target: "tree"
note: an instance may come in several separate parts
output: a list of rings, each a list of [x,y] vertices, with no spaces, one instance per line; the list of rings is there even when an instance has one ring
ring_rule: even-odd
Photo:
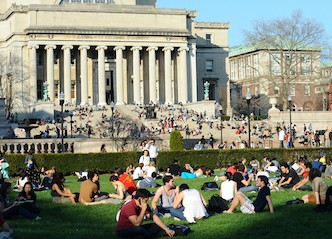
[[[277,89],[279,97],[279,103],[284,111],[287,111],[288,101],[288,96],[291,95],[296,83],[300,77],[304,77],[311,82],[319,78],[320,64],[320,54],[327,45],[325,42],[325,31],[322,25],[311,19],[305,19],[300,11],[295,11],[291,16],[283,19],[277,19],[270,21],[254,21],[252,30],[244,32],[247,42],[257,50],[263,51],[267,56],[267,61],[257,67],[252,66],[254,71],[258,73],[260,79],[266,79],[268,83],[265,85],[269,88],[273,87],[273,90]]]
[[[170,137],[170,150],[183,150],[183,142],[182,137],[180,131],[176,130],[175,130],[171,132]]]

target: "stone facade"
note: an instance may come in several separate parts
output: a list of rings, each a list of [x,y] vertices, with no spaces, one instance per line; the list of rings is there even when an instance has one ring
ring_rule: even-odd
[[[228,79],[225,68],[225,60],[228,55],[228,33],[229,23],[199,23],[194,21],[197,12],[179,9],[157,9],[155,0],[123,0],[119,1],[113,0],[98,1],[94,0],[1,0],[0,5],[0,73],[7,98],[10,93],[13,97],[12,109],[18,112],[26,112],[29,104],[44,100],[58,104],[60,92],[64,92],[65,104],[90,105],[107,105],[112,101],[119,105],[132,103],[143,104],[160,102],[165,104],[196,102],[203,99],[203,82],[210,81],[210,100],[226,100]],[[46,82],[48,88],[42,86]]]

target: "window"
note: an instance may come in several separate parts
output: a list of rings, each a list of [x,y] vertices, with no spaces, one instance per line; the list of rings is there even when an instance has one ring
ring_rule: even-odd
[[[284,65],[285,63],[286,72],[288,72],[288,69],[291,75],[295,75],[296,73],[296,58],[295,54],[286,54],[285,56],[285,60]]]
[[[206,34],[206,44],[208,45],[212,44],[212,34]]]
[[[274,86],[274,95],[279,95],[280,88],[278,86]]]
[[[244,64],[243,59],[242,57],[239,61],[239,79],[244,79]]]
[[[281,59],[280,53],[272,53],[271,56],[271,75],[274,76],[280,76],[281,74],[281,69],[280,62],[281,64],[280,57]]]
[[[254,77],[257,77],[259,75],[259,71],[258,58],[258,54],[254,54],[253,56],[254,66],[253,64],[254,70]]]
[[[304,75],[311,75],[311,55],[309,54],[302,54],[301,59],[301,74]]]
[[[230,65],[231,69],[231,80],[235,80],[235,62],[234,61],[235,60],[231,61]]]
[[[246,59],[246,78],[251,78],[252,74],[251,75],[252,69],[251,60],[251,56],[247,56]]]
[[[213,72],[213,60],[206,60],[206,66],[205,67],[207,72]]]
[[[295,87],[296,86],[292,85],[290,87],[290,96],[295,96]]]
[[[308,84],[306,84],[304,88],[304,95],[306,96],[310,96],[310,85]]]
[[[315,87],[315,93],[322,93],[321,87]]]

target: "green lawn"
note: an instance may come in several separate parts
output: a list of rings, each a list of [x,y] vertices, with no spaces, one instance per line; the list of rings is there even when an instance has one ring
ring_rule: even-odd
[[[225,238],[229,239],[236,238],[260,238],[273,239],[280,238],[284,239],[291,238],[297,238],[301,239],[308,238],[323,239],[332,237],[330,222],[332,217],[332,213],[317,213],[313,211],[314,205],[304,205],[304,204],[288,206],[284,203],[294,197],[300,197],[307,192],[277,191],[272,193],[272,198],[275,209],[275,214],[270,214],[267,207],[263,213],[252,215],[245,215],[236,210],[233,215],[217,214],[207,219],[200,220],[195,224],[190,226],[192,231],[187,238],[204,238],[208,239],[221,238]],[[37,192],[37,204],[42,210],[41,214],[42,220],[38,221],[31,221],[22,218],[7,220],[14,231],[14,238],[55,239],[107,239],[116,238],[114,231],[116,223],[115,217],[120,205],[105,205],[85,206],[78,204],[55,204],[51,203],[50,191]],[[201,185],[205,182],[213,180],[213,178],[205,178],[201,179],[174,179],[177,185],[186,182],[189,186],[200,190]],[[109,175],[102,175],[100,178],[102,191],[112,192],[113,188],[109,182]],[[76,177],[67,177],[66,186],[72,189],[73,192],[79,191],[80,183],[78,183]],[[216,191],[211,192],[201,192],[207,201]],[[175,223],[187,223],[174,221],[171,217],[163,220],[166,224]],[[332,185],[332,181],[330,179],[327,184]],[[250,197],[257,194],[249,194]]]

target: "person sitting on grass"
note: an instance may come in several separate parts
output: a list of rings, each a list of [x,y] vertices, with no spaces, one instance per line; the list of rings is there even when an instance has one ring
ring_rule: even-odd
[[[20,206],[22,207],[30,212],[34,214],[38,214],[40,213],[40,209],[37,207],[36,206],[36,202],[37,198],[35,193],[31,182],[27,182],[24,186],[22,192],[19,193],[16,199],[18,201],[24,203]]]
[[[313,192],[309,194],[302,197],[302,200],[305,202],[303,203],[308,203],[323,204],[325,201],[327,189],[328,187],[326,183],[321,177],[321,173],[318,169],[314,168],[312,168],[309,173],[309,179],[312,183],[312,188]]]
[[[332,179],[332,160],[329,160],[325,171],[325,178],[328,179]]]
[[[311,162],[305,162],[304,164],[304,168],[305,170],[303,174],[302,173],[303,179],[293,186],[292,189],[293,191],[297,190],[306,191],[311,191],[312,189],[310,185],[306,185],[309,181],[309,173],[312,167],[312,166]]]
[[[142,180],[144,177],[144,173],[143,168],[144,164],[143,163],[139,163],[139,164],[135,169],[134,174],[133,172],[132,178],[135,180]]]
[[[194,171],[190,164],[186,164],[185,167],[185,171],[182,172],[181,175],[182,178],[194,178],[209,177],[213,175],[214,171],[212,169],[208,168],[207,169],[205,165],[203,165],[200,167],[194,172]]]
[[[97,204],[104,203],[103,200],[108,198],[108,196],[102,196],[98,197],[98,192],[99,188],[98,187],[97,182],[99,179],[99,175],[95,172],[88,172],[88,179],[87,179],[81,183],[79,199],[79,203],[80,202],[85,205],[92,205]]]
[[[43,176],[41,180],[41,183],[40,184],[43,189],[47,190],[51,188],[51,184],[53,177],[53,176],[56,172],[56,170],[55,166],[52,166],[50,169],[44,170]]]
[[[16,184],[14,188],[16,190],[20,192],[22,191],[25,184],[25,183],[29,181],[29,180],[25,171],[21,168],[20,170],[19,168],[19,177],[16,182]]]
[[[130,175],[126,173],[119,167],[115,167],[115,169],[114,174],[118,176],[119,181],[122,182],[125,186],[127,190],[127,192],[131,195],[137,190],[137,186],[135,182]]]
[[[205,206],[207,206],[207,204],[201,193],[195,189],[190,189],[188,185],[186,184],[181,184],[179,188],[180,192],[181,193],[177,194],[174,200],[173,205],[174,208],[184,207],[184,209],[183,213],[186,219],[189,223],[196,223],[195,220],[198,220],[204,217],[209,217],[209,215],[206,210]]]
[[[282,170],[281,178],[278,183],[278,187],[280,188],[287,189],[291,188],[295,185],[300,181],[299,177],[295,171],[294,169],[290,168],[288,164],[286,162],[282,162],[284,163],[281,163],[281,172]]]
[[[32,220],[39,220],[41,219],[38,215],[34,214],[22,207],[21,203],[18,201],[14,201],[14,203],[10,204],[9,205],[9,201],[7,197],[7,193],[11,190],[11,184],[7,182],[2,181],[0,186],[0,215],[1,215],[6,219],[12,219],[10,218],[19,216]]]
[[[70,202],[75,204],[76,202],[75,203],[76,194],[72,193],[70,189],[65,187],[63,183],[64,183],[65,179],[63,173],[55,173],[51,184],[51,190],[52,202],[55,203],[66,203]]]
[[[155,238],[162,237],[166,236],[173,237],[175,233],[174,231],[169,229],[157,215],[152,212],[148,204],[150,193],[147,189],[138,189],[135,194],[133,199],[125,203],[122,207],[119,215],[119,219],[116,228],[116,233],[118,237],[125,238],[137,238],[137,237],[150,239],[151,238]],[[152,219],[154,223],[142,224],[145,217]]]
[[[259,188],[258,194],[256,198],[253,202],[242,193],[238,191],[232,202],[230,208],[226,211],[223,212],[229,214],[233,213],[233,212],[238,205],[241,205],[240,209],[242,213],[249,214],[253,214],[257,212],[262,212],[267,204],[271,213],[274,213],[274,210],[270,194],[270,190],[268,186],[267,186],[269,182],[267,177],[265,176],[259,176],[257,180],[257,184]]]
[[[173,208],[173,203],[176,196],[179,192],[179,187],[176,187],[174,183],[174,178],[170,175],[166,175],[163,179],[164,186],[160,187],[156,192],[151,204],[155,214],[161,213],[160,214],[165,216],[166,217],[171,215],[181,220],[186,220],[183,214],[183,208]],[[157,204],[160,199],[160,206],[157,206]]]
[[[152,188],[157,187],[158,184],[157,184],[155,180],[157,176],[156,172],[153,172],[151,176],[148,176],[144,178],[144,179],[137,182],[137,187],[140,188],[147,188],[151,187]],[[153,161],[152,163],[154,163]]]
[[[239,163],[238,166],[238,171],[233,174],[233,180],[236,182],[237,186],[237,190],[244,193],[258,190],[258,187],[255,185],[251,185],[251,182],[254,178],[254,174],[252,173],[248,174],[248,179],[245,179],[244,177],[245,171],[245,166],[241,163]]]
[[[119,181],[118,176],[114,175],[111,175],[110,177],[110,181],[112,185],[113,185],[115,189],[115,193],[112,193],[108,195],[110,197],[107,200],[108,203],[119,204],[123,202],[128,196],[130,196],[126,189],[125,185],[121,182]]]
[[[224,199],[229,202],[233,199],[235,194],[236,194],[237,190],[237,184],[232,179],[232,173],[230,172],[226,172],[225,175],[226,180],[221,183],[220,190],[220,197],[222,197]]]

